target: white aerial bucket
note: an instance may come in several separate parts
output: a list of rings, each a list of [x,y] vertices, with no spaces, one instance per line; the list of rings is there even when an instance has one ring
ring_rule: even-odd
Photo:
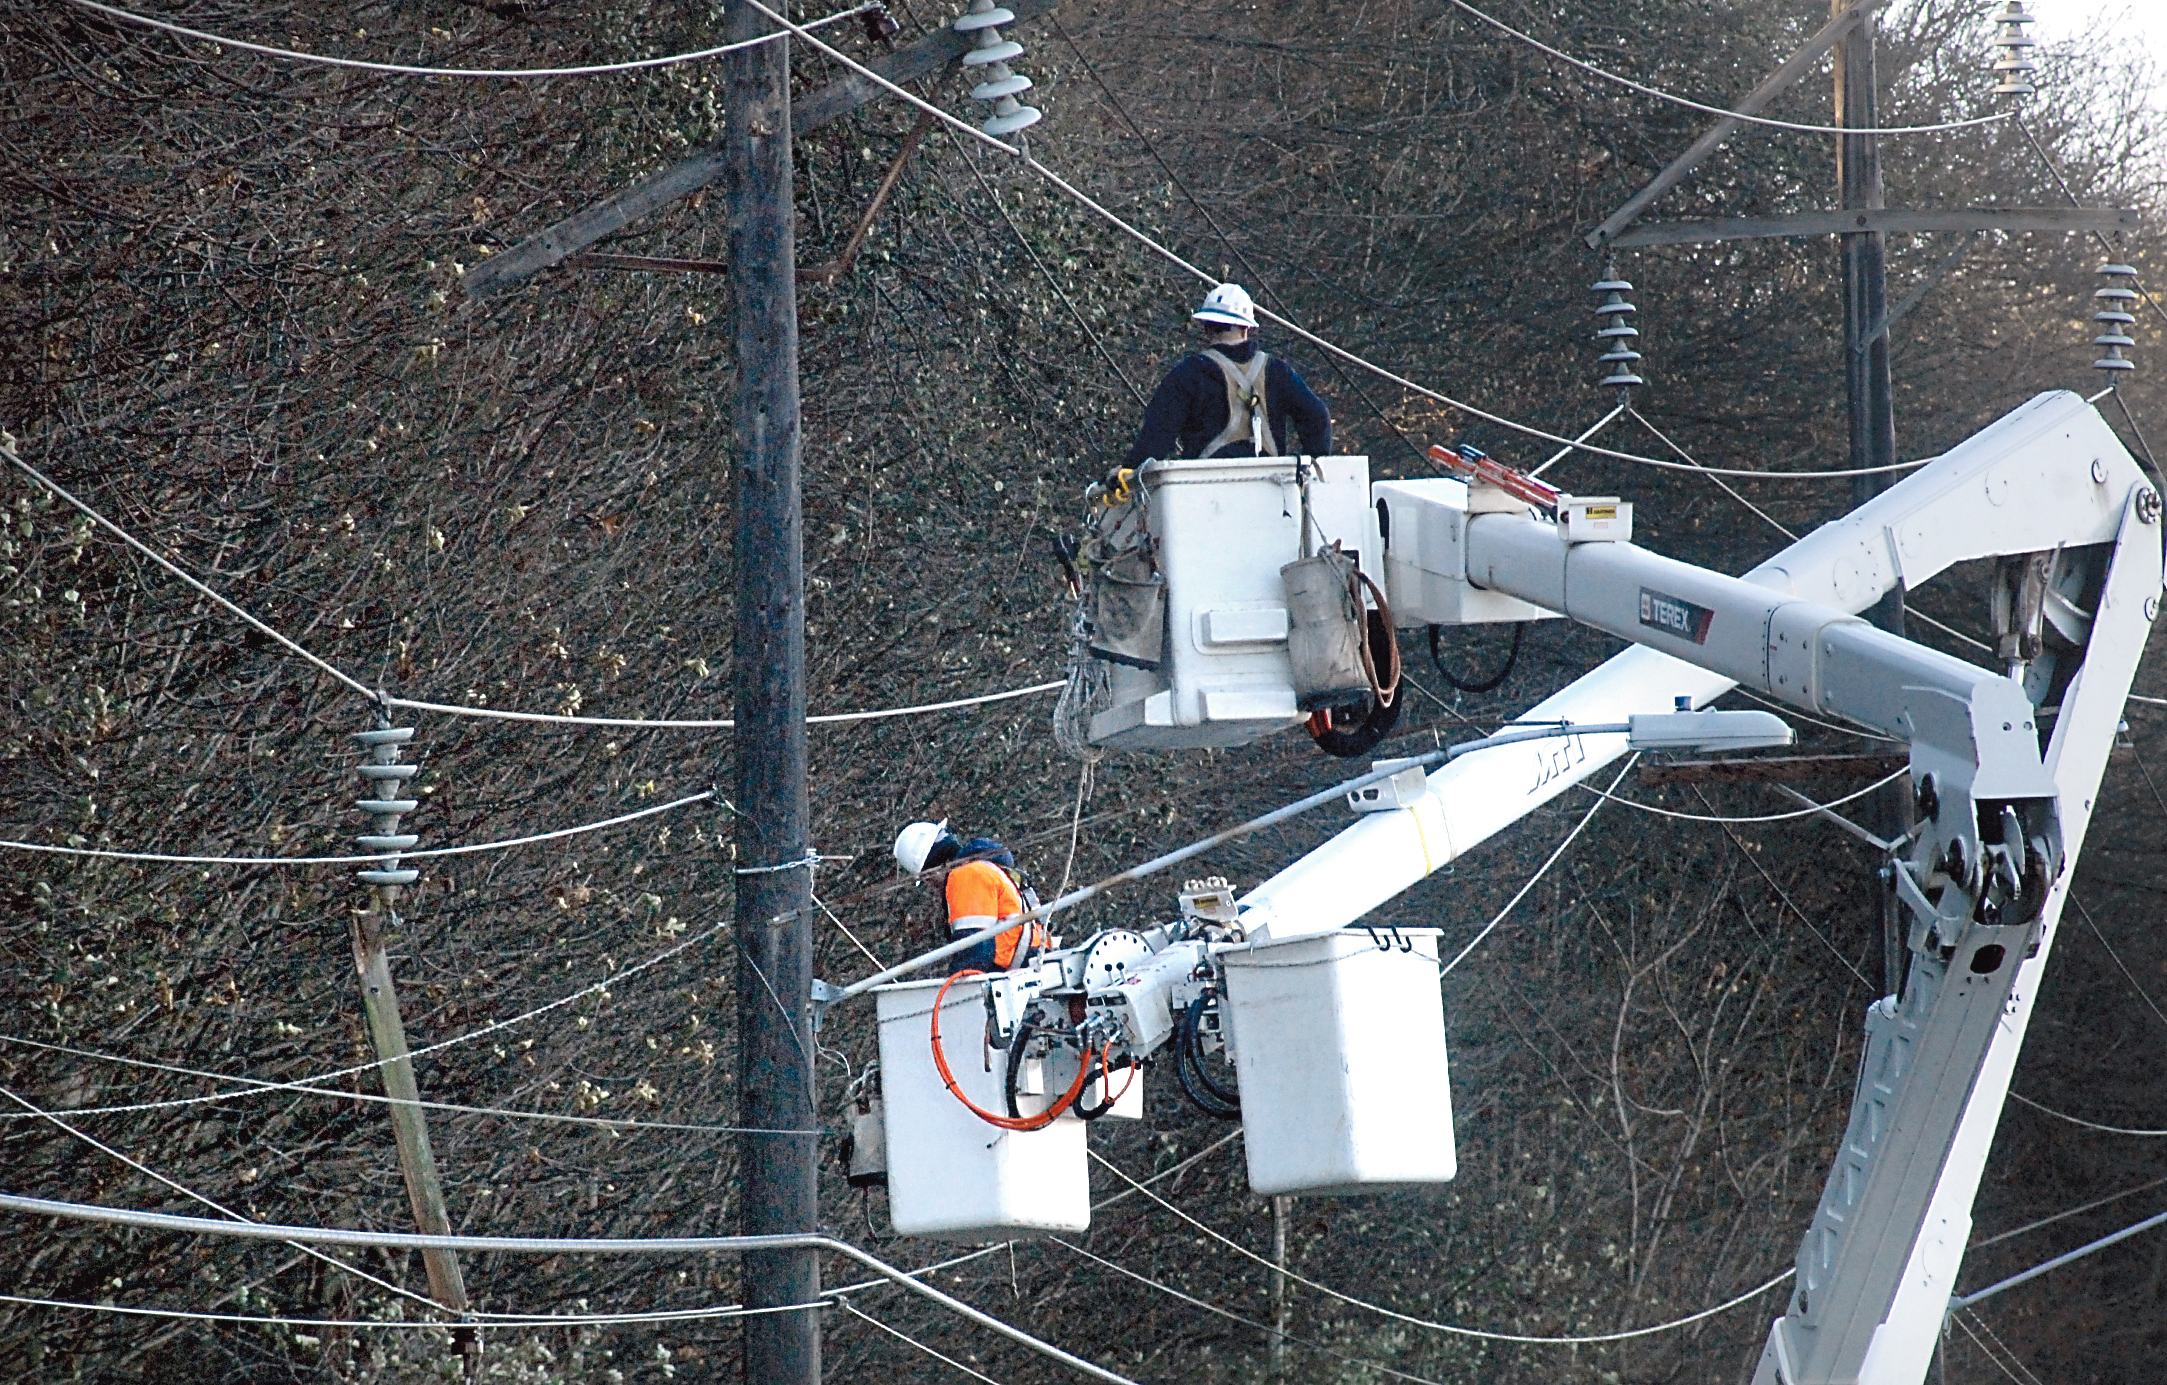
[[[891,1223],[896,1234],[968,1239],[1003,1237],[1030,1231],[1083,1231],[1089,1226],[1089,1187],[1085,1124],[1065,1115],[1040,1131],[1008,1132],[975,1117],[944,1085],[929,1047],[932,1009],[941,978],[876,987]],[[1005,1052],[992,1050],[990,1068],[985,1058],[983,980],[969,977],[952,985],[941,1005],[942,1043],[961,1092],[984,1110],[1005,1115]],[[1045,1096],[1019,1098],[1019,1110],[1027,1116],[1046,1109]]]
[[[1290,615],[1280,568],[1301,558],[1304,507],[1298,477],[1307,477],[1312,545],[1340,542],[1372,575],[1381,572],[1382,553],[1369,500],[1368,459],[1362,455],[1157,461],[1146,465],[1138,482],[1145,498],[1139,522],[1149,531],[1162,588],[1134,588],[1163,602],[1163,640],[1151,641],[1154,659],[1108,662],[1109,705],[1091,716],[1088,740],[1116,751],[1239,746],[1303,722],[1289,653]]]
[[[1250,1185],[1259,1194],[1343,1194],[1450,1181],[1457,1173],[1435,929],[1380,931],[1383,947],[1366,931],[1345,931],[1234,948],[1218,954],[1225,970],[1230,1041],[1238,1082]]]

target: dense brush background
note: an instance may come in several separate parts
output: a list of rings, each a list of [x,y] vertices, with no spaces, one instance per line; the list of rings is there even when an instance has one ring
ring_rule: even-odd
[[[462,269],[721,134],[713,62],[575,81],[429,81],[296,65],[155,34],[45,0],[8,0],[0,16],[0,418],[29,462],[334,664],[405,697],[606,715],[727,716],[732,552],[730,306],[719,276],[563,270],[479,303],[456,288]],[[1826,827],[1673,824],[1609,807],[1446,988],[1461,1177],[1432,1193],[1297,1202],[1289,1255],[1298,1274],[1414,1315],[1517,1333],[1601,1332],[1665,1321],[1750,1289],[1792,1262],[1850,1103],[1864,1007],[1882,992],[1873,860]],[[1591,80],[1514,44],[1444,0],[1075,1],[1017,31],[1046,116],[1032,151],[1156,236],[1334,340],[1425,383],[1555,431],[1598,418],[1586,228],[1689,142],[1705,118]],[[1201,288],[1018,171],[937,131],[911,163],[852,274],[802,291],[810,683],[815,711],[929,702],[1058,678],[1068,610],[1049,547],[1128,436]],[[288,1081],[367,1062],[346,922],[365,895],[347,871],[197,868],[12,854],[0,883],[0,1188],[190,1212],[182,1186],[255,1219],[397,1228],[411,1224],[382,1106],[298,1094],[69,1116],[220,1091],[217,1083],[28,1044]],[[0,836],[244,856],[347,850],[363,702],[141,560],[18,472],[0,469]],[[710,1125],[735,1118],[729,818],[713,804],[573,843],[429,864],[393,956],[415,1044],[449,1040],[690,946],[602,991],[420,1062],[423,1094],[450,1103]],[[813,733],[813,790],[822,897],[871,952],[891,962],[941,937],[937,899],[894,883],[887,842],[919,815],[1007,838],[1043,887],[1090,878],[1325,784],[1344,771],[1293,736],[1247,749],[1107,759],[1087,781],[1053,749],[1046,698]],[[1845,464],[1837,251],[1821,240],[1621,253],[1641,309],[1648,417],[1703,462],[1805,471]],[[2167,870],[2167,713],[2132,704],[2015,1090],[2090,1121],[2158,1129],[2167,955],[2156,917]],[[1989,235],[1893,332],[1901,454],[1930,456],[2043,389],[2094,389],[2089,238]],[[735,1229],[731,1138],[438,1113],[431,1122],[455,1224],[471,1232],[635,1235]],[[416,722],[425,845],[485,840],[589,821],[731,780],[727,736],[539,729],[428,715]],[[187,1],[162,11],[207,30],[321,52],[451,66],[536,66],[649,56],[717,42],[718,4]],[[19,1379],[418,1381],[457,1371],[440,1332],[270,1329],[0,1304],[0,1371]],[[293,1250],[23,1221],[0,1244],[0,1281],[27,1298],[346,1320],[411,1315],[390,1291]],[[1409,1327],[1295,1287],[1289,1376],[1303,1381],[1739,1382],[1781,1296],[1616,1348],[1504,1347]],[[940,1286],[1140,1380],[1265,1380],[1266,1334],[1039,1240],[941,1271]],[[2155,1233],[1992,1301],[1948,1340],[1949,1381],[2000,1379],[1992,1338],[2053,1385],[2157,1380],[2167,1353],[2167,1238]],[[1734,101],[1822,21],[1806,0],[1499,0],[1502,14],[1569,50],[1704,101]],[[2028,120],[2082,199],[2158,211],[2162,142],[2148,57],[2102,46],[2052,53]],[[1589,459],[1560,465],[1570,488],[1630,496],[1650,547],[1735,572],[1851,505],[1846,483],[1739,482],[1765,520],[1704,480]],[[1979,1240],[2167,1176],[2167,1144],[2094,1132],[2012,1103],[1977,1207]],[[464,1266],[477,1305],[494,1311],[646,1311],[734,1302],[735,1261],[473,1257]],[[540,1383],[735,1377],[732,1323],[492,1333],[487,1377]],[[1887,123],[1934,122],[1989,110],[1982,0],[1913,0],[1889,18],[1879,61]],[[1384,476],[1424,474],[1411,445],[1466,437],[1523,466],[1543,451],[1266,332],[1333,404],[1342,442]],[[1890,205],[2060,204],[2064,195],[2015,128],[1886,141]],[[1250,1320],[1269,1319],[1264,1270],[1135,1197],[1101,1212],[1083,1246],[1106,1260]],[[834,258],[913,120],[888,101],[797,143],[799,264]],[[1830,205],[1832,141],[1763,130],[1739,136],[1656,214],[1771,214]],[[1405,747],[1494,724],[1608,657],[1613,641],[1551,622],[1494,696],[1452,696],[1412,637]],[[1388,917],[1471,937],[1590,806],[1572,794],[1394,903]],[[1098,1126],[1094,1148],[1139,1177],[1189,1158],[1226,1133],[1153,1080],[1147,1121]],[[1066,1379],[1045,1360],[884,1289],[853,1301],[999,1380]],[[1261,1252],[1272,1223],[1229,1146],[1161,1186],[1193,1216]],[[1972,1253],[1962,1282],[1982,1284],[2167,1204],[2157,1187]],[[855,1317],[830,1313],[825,1346],[837,1381],[961,1378]],[[724,253],[719,192],[643,220],[606,249],[698,259]],[[923,1265],[953,1248],[887,1239],[884,1200],[852,1194],[829,1163],[824,1220],[893,1262]],[[1215,855],[1207,868],[1251,886],[1341,825],[1325,812]],[[876,1050],[867,1010],[839,1010],[821,1037],[826,1106]],[[2166,445],[2160,318],[2146,313],[2128,407]],[[1913,600],[1973,636],[1987,623],[1980,574],[1957,572]],[[1767,790],[1645,788],[1623,790],[1694,813],[1779,811]],[[1931,271],[1946,239],[1891,238],[1891,299]],[[1167,889],[1125,891],[1064,930],[1164,915]],[[418,1257],[347,1256],[379,1280],[424,1289]],[[823,922],[822,973],[847,979],[871,963]],[[1825,74],[1772,113],[1829,121]],[[2167,282],[2155,240],[2131,236],[2113,253]],[[1465,670],[1496,659],[1495,634],[1446,641]],[[951,13],[902,0],[905,40]],[[1801,720],[1809,748],[1871,748]],[[801,91],[839,75],[800,46]],[[1407,1100],[1435,1100],[1442,1073],[1407,1073]],[[952,74],[927,91],[968,115]]]

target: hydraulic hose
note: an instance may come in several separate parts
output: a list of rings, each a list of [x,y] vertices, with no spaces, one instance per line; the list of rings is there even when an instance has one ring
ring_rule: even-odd
[[[1514,670],[1526,628],[1527,622],[1516,622],[1513,626],[1512,641],[1502,665],[1494,675],[1486,679],[1461,680],[1445,667],[1440,653],[1440,627],[1434,623],[1429,626],[1428,637],[1431,660],[1438,674],[1448,684],[1462,693],[1481,694],[1493,691],[1502,685]]]
[[[1096,1106],[1086,1107],[1080,1100],[1073,1108],[1079,1119],[1088,1122],[1102,1118],[1125,1096],[1135,1081],[1142,1065],[1140,1061],[1132,1057],[1125,1062],[1131,1073],[1119,1092],[1107,1095]],[[1111,1073],[1104,1050],[1100,1054],[1100,1090],[1103,1095],[1110,1084]]]
[[[1202,1112],[1217,1119],[1234,1120],[1241,1118],[1238,1092],[1219,1086],[1204,1068],[1199,1022],[1206,1002],[1201,996],[1185,1009],[1178,1023],[1174,1043],[1177,1079],[1186,1098]]]
[[[949,1092],[971,1112],[987,1123],[1006,1130],[1027,1131],[1042,1129],[1059,1117],[1075,1100],[1085,1086],[1090,1075],[1093,1050],[1084,1050],[1076,1079],[1068,1090],[1044,1112],[1032,1117],[1014,1117],[986,1111],[963,1094],[946,1058],[941,1039],[941,1006],[949,989],[957,980],[986,975],[982,970],[963,970],[950,975],[937,992],[931,1018],[930,1045],[936,1068]]]

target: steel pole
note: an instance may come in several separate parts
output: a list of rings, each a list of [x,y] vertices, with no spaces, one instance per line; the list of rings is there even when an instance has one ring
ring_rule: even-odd
[[[726,55],[725,189],[730,284],[735,297],[735,709],[737,1001],[741,1124],[751,1130],[798,1131],[817,1129],[809,1003],[812,974],[809,867],[798,863],[806,856],[808,816],[800,426],[788,40],[780,38]],[[817,1141],[796,1135],[740,1134],[740,1228],[747,1235],[804,1234],[817,1230]],[[757,1385],[817,1385],[821,1378],[819,1314],[800,1311],[748,1315],[743,1332],[742,1378]],[[818,1257],[805,1248],[749,1251],[743,1257],[743,1302],[755,1310],[818,1300]],[[727,41],[758,38],[771,23],[748,5],[726,8]]]

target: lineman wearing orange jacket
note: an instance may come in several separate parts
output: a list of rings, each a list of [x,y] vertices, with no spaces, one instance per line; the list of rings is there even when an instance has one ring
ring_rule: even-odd
[[[1025,911],[1028,888],[1018,885],[1013,855],[1000,842],[986,838],[958,839],[946,822],[914,822],[899,833],[893,851],[899,867],[915,877],[947,865],[945,892],[951,938],[966,936]],[[1022,924],[998,935],[952,958],[951,970],[1012,970],[1048,947],[1048,935],[1042,923],[1033,922],[1027,944]],[[1037,907],[1033,895],[1027,905]]]

